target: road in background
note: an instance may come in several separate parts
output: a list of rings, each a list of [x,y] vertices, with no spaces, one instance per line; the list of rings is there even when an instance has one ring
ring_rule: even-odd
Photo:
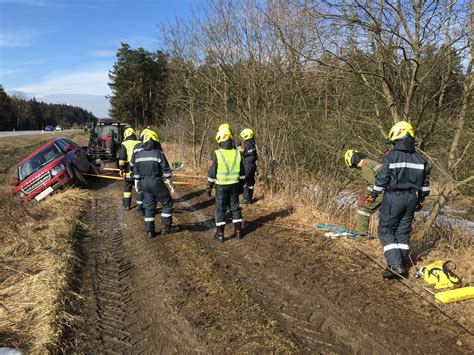
[[[43,131],[39,130],[35,131],[0,131],[0,138],[5,137],[19,136],[30,135],[44,134],[45,135],[55,135],[59,133],[65,132],[76,131],[80,131],[80,129],[69,129],[71,130],[57,131]]]

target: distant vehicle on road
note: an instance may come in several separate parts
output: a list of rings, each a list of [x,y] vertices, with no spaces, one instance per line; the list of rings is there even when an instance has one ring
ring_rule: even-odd
[[[47,125],[44,127],[44,131],[54,131],[54,127],[51,125]]]
[[[85,151],[69,138],[59,137],[50,141],[29,155],[18,164],[17,169],[17,175],[12,192],[17,199],[28,200],[33,198],[38,201],[55,191],[63,187],[72,185],[85,188],[88,184],[82,173],[91,172],[95,172],[95,168],[90,162]]]
[[[58,125],[55,127],[55,131],[63,131],[63,130],[62,126]]]

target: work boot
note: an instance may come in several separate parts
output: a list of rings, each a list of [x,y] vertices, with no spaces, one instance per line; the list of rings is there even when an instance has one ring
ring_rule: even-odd
[[[240,230],[235,230],[232,236],[234,238],[238,239],[242,239],[243,237],[243,235],[242,235]]]
[[[164,226],[162,230],[162,234],[171,234],[179,231],[179,227],[177,226]]]
[[[215,240],[222,242],[224,242],[224,233],[216,233],[214,237]]]
[[[394,265],[390,266],[390,264],[381,274],[383,278],[390,279],[400,279],[401,277],[405,277],[407,276],[407,272],[405,268],[403,266],[399,265]]]
[[[154,232],[147,232],[147,235],[148,239],[153,239],[156,235],[156,233]]]
[[[247,200],[244,199],[242,202],[242,204],[251,204],[251,201]]]

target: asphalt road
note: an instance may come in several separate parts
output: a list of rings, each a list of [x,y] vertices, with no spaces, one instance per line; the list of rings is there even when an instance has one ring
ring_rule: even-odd
[[[27,135],[46,134],[53,136],[54,134],[61,133],[60,131],[54,132],[56,131],[44,131],[39,130],[35,131],[0,131],[0,138],[7,137],[20,136]],[[77,130],[66,130],[62,132],[68,131],[66,132],[73,131],[79,131]]]

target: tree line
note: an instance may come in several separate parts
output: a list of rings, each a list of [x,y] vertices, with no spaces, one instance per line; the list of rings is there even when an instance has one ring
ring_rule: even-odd
[[[93,114],[82,108],[63,104],[51,104],[38,101],[34,98],[28,100],[17,96],[9,96],[0,84],[0,130],[41,130],[47,125],[69,127],[76,125],[83,125],[88,122],[92,122],[97,119]]]
[[[347,175],[342,158],[345,149],[357,149],[379,159],[388,147],[385,142],[389,127],[401,120],[409,120],[415,128],[417,146],[429,159],[434,168],[434,177],[440,184],[440,192],[428,225],[447,201],[456,194],[472,192],[473,181],[472,144],[474,126],[472,100],[472,4],[465,1],[443,0],[380,1],[366,0],[309,0],[207,0],[199,18],[178,20],[162,29],[164,48],[154,53],[147,53],[143,49],[133,50],[124,44],[117,54],[118,60],[111,72],[112,114],[120,119],[119,102],[128,97],[126,118],[134,117],[139,125],[152,124],[173,127],[194,147],[193,162],[197,164],[206,157],[208,148],[212,147],[215,130],[220,123],[227,122],[238,129],[250,127],[256,131],[262,168],[297,167],[329,176]],[[120,81],[126,89],[120,89],[117,80],[119,73],[127,78]]]

